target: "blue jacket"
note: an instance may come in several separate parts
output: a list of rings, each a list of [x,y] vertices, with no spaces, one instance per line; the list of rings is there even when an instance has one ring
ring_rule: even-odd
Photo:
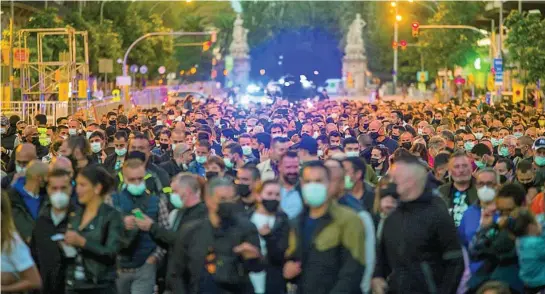
[[[545,234],[543,231],[541,236],[525,236],[518,238],[516,244],[520,267],[519,276],[526,286],[533,288],[543,286],[545,285]],[[537,216],[538,222],[545,225],[545,214],[541,214]]]
[[[148,257],[152,255],[157,246],[148,232],[138,231],[134,230],[126,233],[127,236],[132,237],[132,241],[128,247],[121,250],[120,254],[119,263],[121,268],[137,268],[143,265],[146,261]],[[119,193],[112,196],[112,201],[115,207],[123,213],[127,215],[132,213],[133,210],[138,208],[156,223],[158,222],[159,214],[159,197],[145,193],[144,195],[136,197],[132,195],[125,189]]]
[[[464,213],[460,225],[458,228],[458,233],[460,241],[465,248],[468,249],[471,242],[480,227],[481,215],[481,207],[473,203]],[[471,273],[475,273],[482,264],[482,261],[475,261],[471,260],[469,267],[470,266]]]
[[[206,176],[206,171],[203,164],[201,164],[195,161],[193,161],[189,164],[188,169],[188,171],[191,173],[204,177]]]

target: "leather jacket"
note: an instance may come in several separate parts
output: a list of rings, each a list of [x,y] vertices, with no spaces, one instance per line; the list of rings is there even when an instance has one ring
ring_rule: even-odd
[[[116,259],[121,247],[123,230],[123,221],[121,213],[114,208],[104,203],[98,209],[96,217],[83,229],[79,229],[84,211],[82,207],[74,212],[70,213],[68,221],[68,229],[76,231],[87,240],[85,246],[81,248],[77,248],[78,254],[82,258],[82,263],[85,273],[85,280],[75,280],[76,263],[76,259],[72,258],[67,267],[67,289],[93,289],[102,288],[106,285],[110,285],[116,281]]]

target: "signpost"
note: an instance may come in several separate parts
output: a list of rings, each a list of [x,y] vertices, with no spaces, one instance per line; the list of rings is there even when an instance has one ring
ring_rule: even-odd
[[[428,71],[418,71],[416,77],[418,82],[427,82],[429,78],[429,74]]]
[[[494,77],[495,85],[498,86],[502,86],[503,84],[503,60],[500,58],[496,58],[495,57],[493,66],[494,72]]]

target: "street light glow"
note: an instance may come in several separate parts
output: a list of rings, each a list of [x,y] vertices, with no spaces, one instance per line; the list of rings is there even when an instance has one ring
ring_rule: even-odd
[[[402,20],[402,16],[400,15],[396,15],[396,19],[397,21],[401,21]]]
[[[396,7],[397,5],[398,4],[394,1],[392,2],[391,3],[391,7]]]

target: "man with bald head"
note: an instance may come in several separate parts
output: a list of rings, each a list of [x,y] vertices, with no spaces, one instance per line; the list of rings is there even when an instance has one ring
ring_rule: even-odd
[[[72,164],[72,163],[68,158],[64,157],[57,157],[50,163],[49,167],[51,171],[57,169],[64,170],[70,173],[70,177],[73,178],[74,176],[74,170]]]
[[[369,135],[373,141],[373,146],[382,145],[386,146],[389,150],[389,153],[392,154],[398,147],[398,142],[386,136],[386,130],[381,121],[377,120],[373,120],[369,125],[368,130]]]
[[[36,148],[33,144],[25,143],[18,146],[17,147],[14,154],[11,159],[10,163],[8,165],[8,170],[11,170],[13,172],[8,173],[7,176],[3,177],[1,183],[1,189],[7,189],[10,184],[19,177],[24,175],[25,169],[29,162],[37,158],[36,152]]]
[[[377,261],[374,276],[372,283],[374,293],[407,293],[430,293],[429,285],[435,285],[435,293],[456,293],[464,268],[463,254],[454,224],[441,198],[436,196],[433,191],[426,186],[427,178],[427,168],[420,163],[419,159],[411,155],[397,157],[389,172],[392,182],[389,184],[399,199],[402,209],[396,209],[390,214],[384,223],[380,244],[377,250]],[[404,262],[408,260],[417,261],[416,264]],[[389,277],[388,284],[385,280]]]
[[[39,160],[35,159],[27,164],[24,176],[17,179],[8,192],[12,208],[15,225],[19,233],[25,242],[29,243],[31,234],[34,228],[35,220],[39,217],[39,212],[46,197],[45,187],[48,170],[48,165]]]

